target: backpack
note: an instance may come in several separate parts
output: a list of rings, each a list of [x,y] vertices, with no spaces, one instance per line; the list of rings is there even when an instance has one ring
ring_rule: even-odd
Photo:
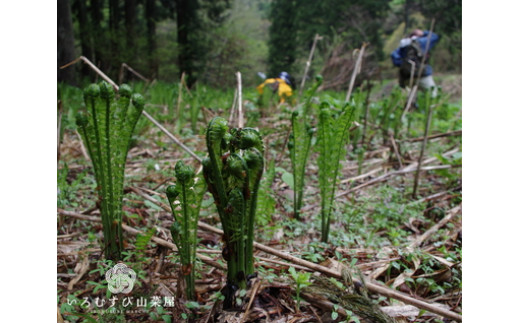
[[[414,77],[418,77],[418,72],[423,56],[423,52],[419,44],[416,40],[412,40],[412,42],[403,49],[403,59],[402,63],[400,67],[400,73],[402,77],[406,78],[410,78],[413,67],[414,69]],[[423,77],[425,72],[425,69],[423,69]],[[411,62],[415,64],[414,68]]]

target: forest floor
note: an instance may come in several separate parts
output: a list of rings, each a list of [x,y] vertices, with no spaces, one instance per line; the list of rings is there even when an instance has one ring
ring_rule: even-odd
[[[332,221],[330,243],[320,243],[320,199],[315,152],[311,154],[307,168],[302,219],[294,220],[292,206],[293,191],[282,175],[292,169],[288,154],[283,147],[291,123],[285,114],[279,111],[274,115],[258,119],[258,129],[270,129],[264,133],[267,160],[276,160],[276,176],[271,187],[275,203],[275,213],[258,221],[255,239],[258,243],[255,253],[257,276],[251,279],[247,293],[238,295],[243,305],[233,311],[223,311],[221,290],[226,282],[225,263],[221,255],[220,223],[211,196],[206,193],[200,216],[198,254],[202,256],[196,268],[197,302],[186,302],[183,296],[178,256],[169,231],[172,219],[164,189],[173,182],[174,166],[179,159],[199,170],[199,164],[180,149],[162,132],[151,124],[140,132],[128,156],[125,177],[124,217],[125,261],[137,274],[136,285],[129,295],[109,295],[103,275],[114,264],[104,260],[101,247],[102,231],[93,172],[77,132],[68,129],[64,131],[58,167],[57,269],[58,321],[67,322],[390,322],[455,322],[462,311],[462,227],[461,130],[457,128],[433,128],[429,135],[443,134],[429,140],[423,160],[418,194],[413,198],[412,189],[422,140],[421,129],[398,141],[400,156],[395,155],[393,146],[377,138],[377,129],[360,166],[351,149],[342,164],[336,203],[337,208]],[[192,151],[206,152],[204,134],[187,131],[175,132]],[[451,102],[459,102],[461,77],[443,77],[439,84],[452,95]],[[288,273],[291,266],[311,285],[302,289],[300,297],[296,297],[297,277]],[[423,302],[450,314],[440,315],[420,308]],[[446,119],[462,117],[455,112]],[[203,129],[206,123],[201,119],[198,126]],[[175,125],[164,123],[169,130]]]

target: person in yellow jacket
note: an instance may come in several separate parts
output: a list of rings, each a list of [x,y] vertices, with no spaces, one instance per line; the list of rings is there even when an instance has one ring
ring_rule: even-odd
[[[290,79],[290,75],[286,72],[281,72],[277,78],[272,78],[266,79],[261,85],[257,86],[257,90],[262,97],[264,91],[264,87],[267,86],[271,89],[273,93],[277,93],[279,99],[279,103],[283,103],[290,99],[293,93],[292,85]]]

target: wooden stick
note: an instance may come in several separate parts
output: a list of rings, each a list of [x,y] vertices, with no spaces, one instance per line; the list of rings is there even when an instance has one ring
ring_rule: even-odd
[[[149,84],[150,80],[146,78],[136,71],[126,63],[122,63],[120,70],[119,79],[119,81],[120,85],[123,81],[124,69],[126,69],[135,75],[139,78]]]
[[[342,184],[365,178],[371,176],[380,171],[383,170],[383,167],[378,167],[366,173],[356,176],[348,178],[339,182]]]
[[[80,57],[73,61],[67,64],[60,67],[60,69],[63,69],[68,67],[80,61],[84,62],[88,65],[99,75],[107,82],[113,86],[118,92],[119,88],[108,76],[107,76],[89,60],[85,57],[84,56],[80,56]]]
[[[163,126],[144,110],[142,111],[143,115],[149,119],[151,121],[173,141],[180,147],[188,153],[199,162],[202,162],[202,158],[197,155],[186,146]]]
[[[233,102],[231,108],[228,121],[228,126],[231,127],[232,127],[232,124],[235,112],[236,105],[237,99],[237,91],[235,88]]]
[[[237,71],[236,75],[237,79],[237,83],[238,103],[238,128],[243,128],[244,126],[244,117],[242,107],[242,88],[241,73]]]
[[[421,164],[422,164],[422,160],[427,143],[428,139],[428,135],[434,108],[429,104],[428,104],[428,108],[427,106],[428,111],[424,137],[421,147],[416,174],[415,174],[413,190],[412,196],[416,199],[418,185],[419,181]],[[429,103],[429,100],[426,100],[426,102]]]
[[[403,165],[399,151],[395,140],[393,134],[390,134],[390,140],[395,154],[399,164],[399,169],[403,168]]]
[[[176,108],[177,113],[177,117],[178,119],[181,115],[182,94],[182,85],[184,81],[185,73],[183,72],[181,76],[181,79],[178,86],[178,92],[179,92],[177,100],[177,110]],[[174,118],[176,117],[174,116],[173,116]]]
[[[411,89],[413,86],[414,76],[416,65],[414,61],[410,60],[407,61],[411,64],[411,72],[409,86]]]
[[[301,97],[302,93],[305,83],[309,68],[310,68],[311,63],[314,53],[317,42],[317,41],[322,39],[324,38],[317,33],[316,33],[313,41],[313,45],[312,45],[308,60],[307,60],[302,80],[300,87],[299,93],[299,97]]]
[[[248,304],[240,322],[241,323],[242,323],[246,322],[247,316],[248,318],[249,311],[254,300],[262,283],[261,279],[260,281],[259,279],[255,284],[252,290],[251,296]]]
[[[413,249],[418,247],[432,235],[445,225],[453,218],[458,214],[460,213],[462,209],[461,205],[458,206],[449,210],[447,215],[440,221],[425,232],[411,244],[410,243],[409,248]]]
[[[359,51],[357,59],[354,67],[349,86],[347,94],[345,100],[347,102],[349,102],[352,91],[357,74],[359,74],[361,70],[361,64],[362,58],[364,54],[365,49],[368,44],[369,43],[364,42],[363,43],[360,50]]]
[[[431,201],[437,199],[455,191],[462,188],[459,185],[458,187],[451,190],[440,192],[433,194],[427,197],[422,198],[418,200],[413,201],[409,203],[408,204],[408,205],[412,205],[421,203],[427,201]]]
[[[88,256],[83,255],[80,267],[80,271],[79,272],[73,279],[69,281],[67,288],[68,291],[72,291],[75,284],[81,280],[81,279],[89,269],[89,261]]]
[[[371,93],[372,85],[369,79],[367,79],[367,96],[365,102],[364,120],[363,123],[363,129],[361,141],[361,146],[364,147],[365,145],[365,141],[367,130],[369,113],[370,93]]]
[[[450,132],[432,135],[428,136],[427,138],[428,140],[433,139],[444,137],[453,136],[458,136],[462,135],[462,130],[455,130],[457,131],[452,131]],[[397,142],[416,142],[423,141],[424,139],[424,137],[419,137],[421,138],[413,138],[397,140]]]
[[[58,100],[58,115],[57,134],[57,161],[61,160],[60,159],[61,154],[60,151],[61,142],[60,138],[61,130],[61,124],[63,112],[63,105],[61,100]]]

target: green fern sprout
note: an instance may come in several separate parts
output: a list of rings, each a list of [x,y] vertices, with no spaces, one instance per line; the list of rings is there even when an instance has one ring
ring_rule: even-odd
[[[343,107],[337,113],[333,112],[329,103],[323,102],[320,107],[318,126],[318,148],[319,154],[318,158],[319,174],[319,182],[321,199],[322,241],[327,243],[330,226],[330,220],[332,212],[336,185],[339,171],[340,161],[346,155],[346,145],[349,138],[349,130],[353,117],[355,109],[347,104]]]
[[[294,188],[294,196],[293,200],[294,210],[294,215],[296,219],[300,219],[300,211],[302,206],[305,171],[311,145],[311,141],[313,134],[313,130],[306,121],[307,118],[299,113],[298,111],[293,111],[291,122],[292,124],[292,133],[290,137],[288,145],[293,172]]]
[[[195,179],[195,173],[193,168],[180,161],[175,165],[176,185],[167,186],[166,192],[168,200],[170,204],[174,220],[170,229],[174,243],[176,244],[180,257],[182,266],[181,273],[184,277],[186,284],[186,297],[191,300],[195,300],[195,269],[198,221],[202,199],[206,188],[204,181],[199,178]],[[176,210],[176,201],[180,206],[180,212]]]
[[[303,106],[298,107],[292,114],[291,120],[292,132],[289,138],[288,146],[289,150],[293,174],[294,185],[294,195],[293,199],[294,213],[295,218],[299,220],[303,199],[303,191],[306,166],[310,150],[312,137],[313,137],[314,131],[309,124],[308,115],[311,108],[311,100],[318,87],[322,84],[322,76],[317,76],[312,88],[306,92]]]
[[[76,117],[78,127],[92,161],[97,184],[103,228],[104,240],[104,249],[107,259],[119,260],[123,249],[122,226],[122,204],[124,181],[124,171],[132,134],[144,107],[144,98],[138,93],[133,94],[131,88],[125,84],[121,85],[117,95],[112,86],[106,82],[102,81],[98,84],[92,84],[84,90],[84,98],[86,106],[86,111]]]
[[[224,305],[225,309],[232,306],[234,297],[234,292],[237,288],[246,289],[246,277],[254,273],[253,247],[255,215],[258,192],[264,166],[262,138],[258,132],[252,128],[234,129],[228,130],[226,119],[215,117],[209,123],[206,134],[206,139],[209,156],[203,160],[203,172],[209,191],[213,195],[224,233],[223,239],[224,243],[223,257],[228,263],[227,284],[223,292],[226,298]]]
[[[273,196],[273,191],[271,187],[273,183],[276,174],[275,169],[275,161],[273,158],[268,164],[266,168],[265,176],[261,180],[257,199],[256,222],[259,225],[263,227],[270,223],[271,219],[271,215],[274,213],[276,201]]]
[[[390,133],[390,129],[393,129],[394,136],[398,136],[401,130],[402,124],[401,117],[404,110],[405,101],[406,97],[403,95],[403,91],[399,88],[395,88],[390,94],[390,97],[383,101],[382,106],[381,113],[379,121],[379,125],[382,132],[383,141],[388,143],[388,138]]]

